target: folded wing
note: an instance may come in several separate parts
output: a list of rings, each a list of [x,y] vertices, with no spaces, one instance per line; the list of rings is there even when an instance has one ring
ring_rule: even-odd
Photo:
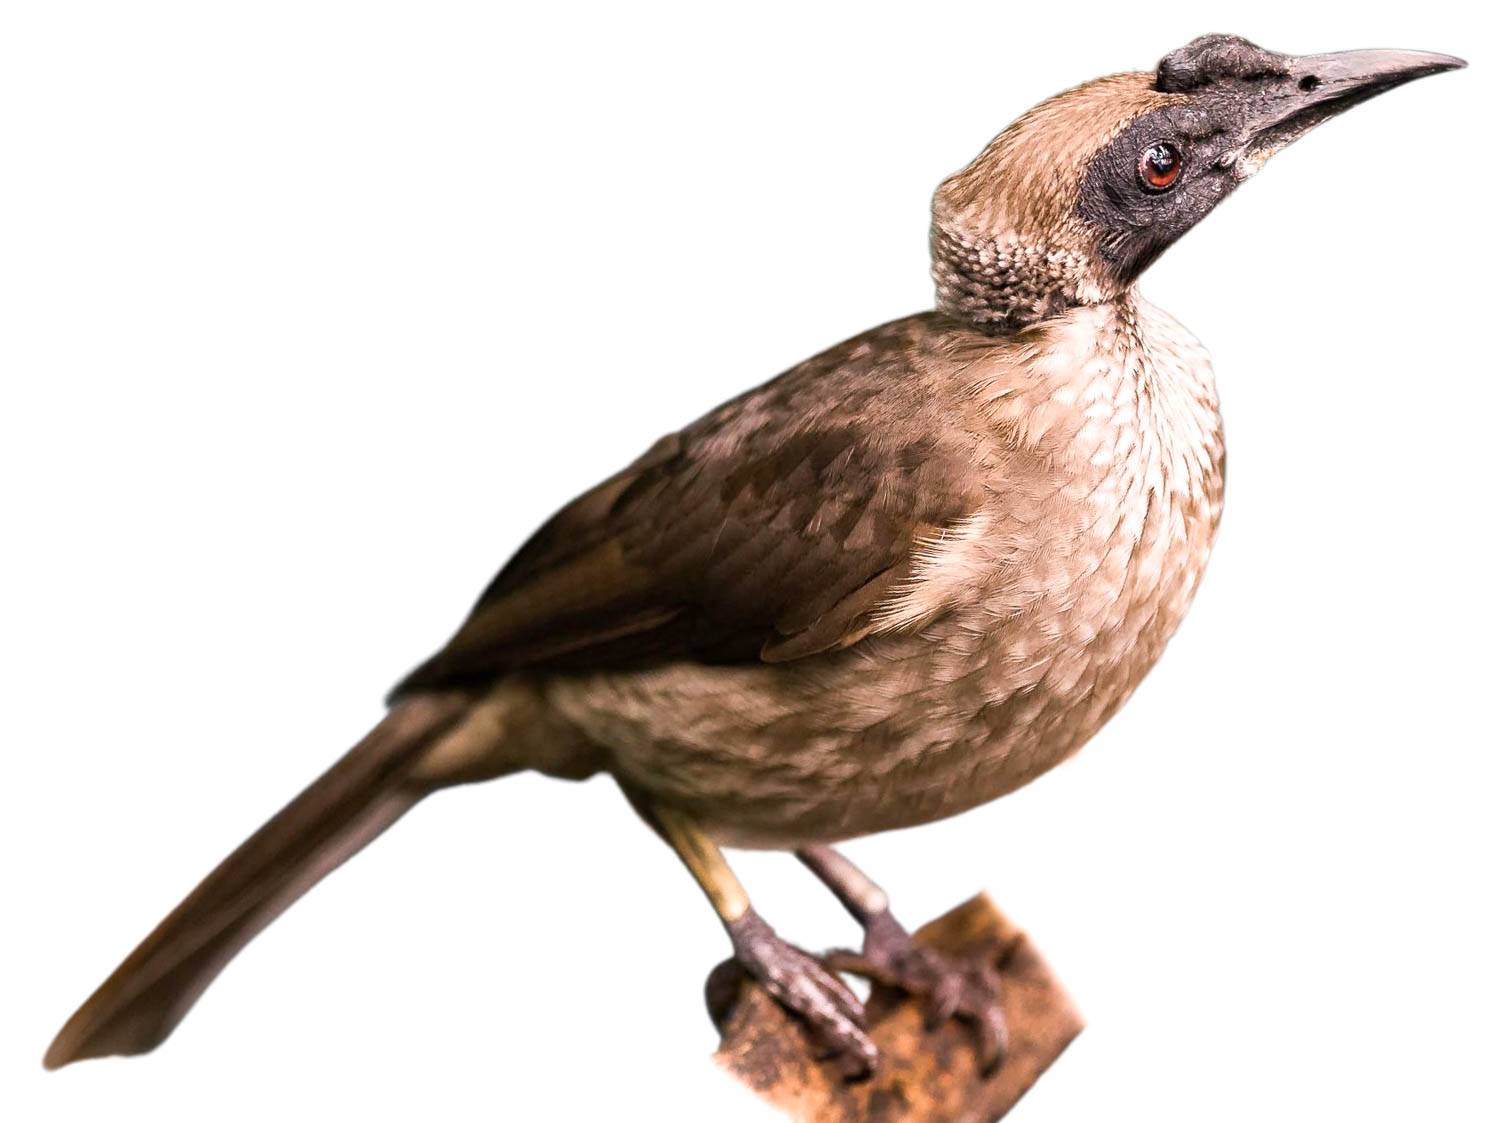
[[[397,687],[396,696],[424,689],[470,685],[509,671],[533,668],[566,670],[632,668],[683,658],[706,662],[783,661],[850,646],[874,628],[876,612],[911,575],[922,545],[964,523],[985,501],[972,435],[951,430],[950,418],[932,408],[923,317],[878,328],[809,361],[661,441],[629,468],[573,501],[545,524],[496,577],[448,645]]]

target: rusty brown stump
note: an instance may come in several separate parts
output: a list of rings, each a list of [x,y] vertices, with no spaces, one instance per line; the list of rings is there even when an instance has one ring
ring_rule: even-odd
[[[722,1037],[716,1059],[773,1105],[801,1123],[990,1123],[1003,1117],[1083,1029],[1083,1022],[1063,989],[1026,935],[1001,914],[983,893],[920,928],[915,939],[949,954],[982,954],[992,958],[1004,983],[1003,1002],[1011,1040],[1009,1053],[997,1073],[986,1079],[978,1070],[972,1028],[955,1021],[927,1031],[919,1002],[875,984],[868,1003],[870,1031],[882,1058],[873,1078],[849,1085],[814,1055],[803,1027],[752,981],[742,980],[735,996],[712,1011]]]

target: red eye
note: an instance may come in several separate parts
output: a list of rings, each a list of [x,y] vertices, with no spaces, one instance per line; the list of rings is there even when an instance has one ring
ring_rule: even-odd
[[[1147,190],[1159,192],[1170,189],[1178,179],[1182,168],[1182,161],[1178,148],[1167,142],[1159,141],[1144,149],[1139,158],[1138,171],[1141,182]]]

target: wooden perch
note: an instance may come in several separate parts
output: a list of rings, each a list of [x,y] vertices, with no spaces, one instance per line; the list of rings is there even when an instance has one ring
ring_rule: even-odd
[[[926,1031],[918,1001],[875,984],[867,1004],[870,1032],[880,1052],[881,1064],[872,1079],[849,1085],[829,1065],[816,1059],[803,1027],[754,983],[741,976],[735,993],[709,997],[711,1011],[722,1037],[717,1057],[721,1064],[799,1123],[991,1123],[1004,1116],[1084,1027],[1080,1016],[1026,935],[1008,922],[982,893],[919,929],[914,939],[948,954],[990,956],[1004,982],[1003,1003],[1011,1040],[1009,1053],[998,1071],[987,1079],[979,1072],[971,1027],[952,1021]]]

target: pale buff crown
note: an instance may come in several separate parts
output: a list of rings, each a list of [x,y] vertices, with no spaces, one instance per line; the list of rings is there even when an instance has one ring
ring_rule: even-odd
[[[1077,206],[1083,178],[1093,157],[1140,115],[1183,101],[1182,96],[1158,91],[1153,73],[1127,73],[1100,78],[1068,90],[1034,107],[994,138],[970,164],[941,183],[934,198],[932,237],[933,271],[940,310],[995,328],[1019,328],[1071,305],[1095,303],[1116,296],[1116,283],[1094,261],[1095,235],[1079,215]]]

